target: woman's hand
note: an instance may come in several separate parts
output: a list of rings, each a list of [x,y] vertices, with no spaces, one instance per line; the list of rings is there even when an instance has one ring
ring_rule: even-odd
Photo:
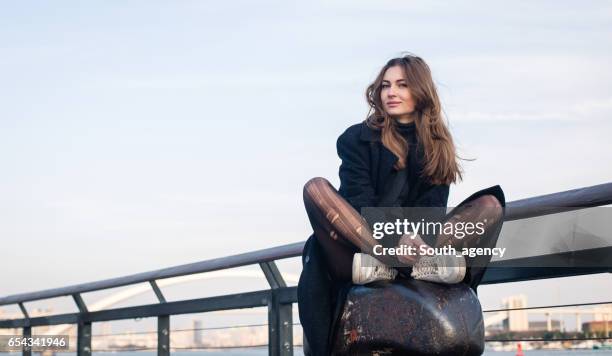
[[[412,266],[417,262],[420,257],[419,253],[420,249],[420,246],[425,246],[429,247],[422,239],[418,234],[414,233],[409,233],[403,235],[400,239],[398,245],[400,246],[405,245],[407,248],[412,247],[413,254],[399,255],[397,256],[399,261],[403,264],[406,264]],[[405,250],[408,251],[408,249]]]

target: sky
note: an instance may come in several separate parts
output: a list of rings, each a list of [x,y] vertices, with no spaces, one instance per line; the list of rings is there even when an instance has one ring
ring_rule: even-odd
[[[3,2],[0,17],[0,233],[4,248],[0,250],[0,296],[94,281],[306,240],[311,231],[302,203],[302,187],[309,178],[323,176],[339,187],[336,139],[347,127],[363,120],[368,112],[363,92],[386,61],[407,51],[423,57],[430,65],[459,154],[476,160],[464,161],[465,180],[451,187],[449,205],[457,204],[474,191],[499,183],[509,201],[612,181],[612,71],[612,5],[605,1],[320,1],[214,1],[97,1],[85,3],[32,1]],[[531,305],[560,301],[602,301],[612,286],[612,279],[607,275],[527,284],[482,287],[482,305],[498,306],[500,297],[527,292]],[[239,289],[233,282],[223,281],[215,284],[217,294]],[[286,273],[300,273],[298,258],[281,263]]]

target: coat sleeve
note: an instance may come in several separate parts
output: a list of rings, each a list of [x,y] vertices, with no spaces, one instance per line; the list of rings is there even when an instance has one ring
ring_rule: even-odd
[[[358,137],[352,134],[348,129],[337,139],[337,153],[341,160],[341,164],[339,170],[340,186],[339,193],[343,197],[358,211],[363,207],[370,207],[375,206],[378,201],[378,197],[372,184],[370,178],[369,152],[367,147],[359,147]]]

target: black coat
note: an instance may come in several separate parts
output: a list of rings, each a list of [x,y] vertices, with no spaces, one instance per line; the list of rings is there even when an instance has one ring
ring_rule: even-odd
[[[363,122],[347,128],[337,141],[337,152],[342,161],[339,171],[340,181],[339,193],[358,211],[363,207],[374,207],[378,205],[383,194],[391,182],[393,167],[397,160],[396,156],[382,144],[379,131],[370,128]],[[303,268],[298,285],[298,304],[300,319],[312,355],[328,355],[334,324],[337,320],[351,284],[338,282],[332,279],[328,272],[322,249],[315,237],[311,235],[306,242],[302,257]],[[418,179],[410,191],[405,206],[422,207],[446,207],[449,193],[449,185],[433,185],[425,179]],[[419,144],[415,154],[409,154],[409,167],[416,167],[420,173],[423,166],[423,149]]]
[[[372,129],[363,122],[348,128],[337,140],[337,152],[342,161],[339,171],[340,183],[339,193],[358,211],[363,207],[373,207],[378,206],[381,197],[391,182],[393,166],[399,159],[381,143],[380,131]],[[404,206],[417,207],[446,207],[449,193],[449,185],[433,185],[426,179],[415,179],[414,187],[410,187],[410,193]],[[419,176],[424,167],[424,156],[422,144],[411,146],[411,151],[417,150],[409,154],[408,166],[416,171],[409,173]]]

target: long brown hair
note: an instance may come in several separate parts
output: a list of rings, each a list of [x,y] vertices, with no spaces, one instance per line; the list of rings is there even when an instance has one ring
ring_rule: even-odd
[[[390,68],[396,66],[403,68],[406,78],[406,83],[415,102],[416,117],[415,121],[417,137],[423,147],[425,160],[421,177],[428,178],[434,184],[450,184],[462,179],[462,174],[452,137],[442,116],[442,109],[435,85],[433,81],[430,69],[422,58],[412,55],[405,56],[389,60],[381,70],[373,83],[369,85],[366,91],[366,98],[370,108],[366,122],[370,128],[381,130],[381,138],[383,145],[399,158],[394,167],[398,170],[405,168],[409,145],[396,128],[396,122],[384,111],[381,98],[381,90],[384,74]]]

